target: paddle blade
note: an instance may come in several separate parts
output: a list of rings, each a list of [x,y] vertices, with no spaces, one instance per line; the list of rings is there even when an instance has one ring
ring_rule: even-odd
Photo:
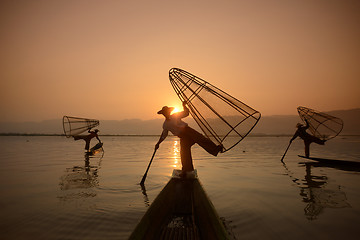
[[[145,174],[144,174],[142,179],[140,183],[140,185],[144,185],[147,175],[148,172],[154,157],[157,150],[158,149],[155,149],[152,156],[147,168]]]
[[[287,152],[291,144],[291,142],[290,142],[287,147],[281,159],[281,162],[283,162],[283,158],[284,159]]]

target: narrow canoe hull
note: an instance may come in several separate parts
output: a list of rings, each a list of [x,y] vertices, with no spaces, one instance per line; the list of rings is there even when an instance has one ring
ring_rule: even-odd
[[[98,143],[94,146],[87,152],[84,154],[91,156],[96,154],[102,150],[103,143],[102,142],[100,143],[100,142]]]
[[[338,165],[349,166],[356,167],[360,167],[360,162],[350,161],[345,160],[329,159],[324,158],[308,157],[300,155],[298,155],[299,157],[303,158],[320,162],[326,164]]]
[[[230,239],[228,234],[213,205],[206,194],[197,177],[183,178],[175,177],[179,173],[174,170],[173,176],[151,205],[133,232],[129,239]]]
[[[360,172],[360,162],[351,161],[332,159],[319,158],[300,156],[302,155],[297,155],[300,157],[311,160],[316,161],[316,163],[312,163],[312,166],[315,167],[323,167],[332,168],[344,171],[355,172]]]

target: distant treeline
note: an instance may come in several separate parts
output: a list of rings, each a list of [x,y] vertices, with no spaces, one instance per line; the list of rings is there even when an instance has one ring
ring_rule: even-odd
[[[100,124],[98,127],[100,136],[159,136],[162,131],[162,126],[164,119],[160,118],[156,119],[146,120],[135,119],[113,120],[100,120]],[[0,122],[0,136],[64,136],[62,121],[62,119],[55,119],[39,122]],[[253,130],[251,131],[249,136],[288,136],[293,134],[296,130],[296,124],[301,121],[298,115],[274,115],[272,116],[263,116]],[[360,135],[360,108],[356,109],[327,112],[329,114],[341,118],[344,123],[344,127],[340,135],[353,136]],[[184,120],[192,127],[199,131],[201,131],[197,126],[197,124],[191,117]]]
[[[0,133],[0,136],[66,136],[63,134],[47,134],[31,133]]]
[[[49,134],[31,133],[0,133],[0,136],[58,136],[65,137],[65,135],[63,134]],[[140,135],[122,134],[99,134],[99,136],[127,136],[144,137],[142,136],[148,137],[155,136],[157,137],[161,135]]]
[[[0,136],[54,136],[65,137],[65,135],[63,134],[47,134],[27,133],[0,133]],[[155,135],[151,134],[147,135],[129,134],[99,134],[100,137],[106,136],[111,137],[158,137],[161,135]],[[246,137],[289,137],[294,136],[291,134],[251,134]],[[360,136],[359,134],[339,134],[339,136]],[[170,135],[167,137],[175,137],[177,136]]]

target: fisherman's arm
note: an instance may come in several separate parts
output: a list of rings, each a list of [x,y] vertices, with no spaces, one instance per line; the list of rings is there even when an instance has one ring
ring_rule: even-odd
[[[291,142],[299,136],[299,132],[297,131],[296,131],[292,138],[290,139],[290,143]]]
[[[306,124],[305,129],[308,129],[309,128],[309,124],[307,119],[305,119]]]
[[[156,150],[158,149],[161,142],[165,140],[165,139],[168,135],[168,130],[165,130],[165,128],[162,132],[162,133],[158,141],[155,146],[155,150]]]
[[[189,114],[189,110],[186,105],[186,101],[185,101],[182,103],[183,107],[183,111],[179,113],[178,113],[180,117],[180,118],[184,118],[188,116]]]

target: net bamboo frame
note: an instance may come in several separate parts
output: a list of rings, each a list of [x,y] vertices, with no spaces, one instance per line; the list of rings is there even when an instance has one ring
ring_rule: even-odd
[[[300,117],[304,123],[308,122],[310,131],[314,136],[319,138],[323,140],[327,140],[331,139],[335,137],[342,131],[343,127],[343,122],[340,118],[321,112],[315,110],[307,107],[299,106],[297,110]]]
[[[260,112],[247,105],[206,81],[188,72],[178,68],[172,68],[169,72],[169,79],[177,95],[182,102],[186,102],[191,115],[205,135],[215,143],[218,144],[222,144],[225,152],[229,150],[235,146],[248,135],[258,122],[261,116]]]
[[[95,127],[99,125],[99,120],[93,119],[83,118],[79,117],[63,116],[63,127],[64,133],[67,138],[78,135]]]

